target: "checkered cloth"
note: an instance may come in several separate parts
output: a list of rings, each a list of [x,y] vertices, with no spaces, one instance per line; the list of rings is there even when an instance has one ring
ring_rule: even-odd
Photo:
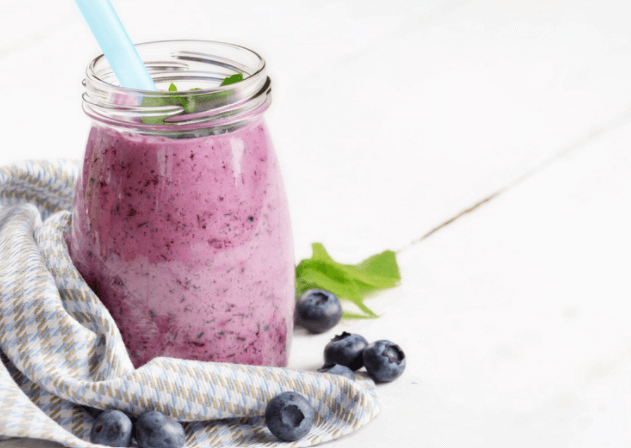
[[[79,166],[72,160],[27,161],[0,169],[0,438],[23,437],[49,440],[73,447],[90,447],[89,436],[93,418],[82,405],[102,409],[118,409],[137,415],[146,410],[158,410],[184,422],[187,447],[232,446],[310,446],[334,439],[358,429],[376,416],[380,407],[374,384],[367,376],[358,375],[354,382],[339,376],[286,369],[157,358],[138,369],[134,369],[117,328],[108,311],[85,283],[71,262],[63,236],[68,227],[73,194]],[[284,391],[295,391],[307,397],[316,410],[315,425],[306,437],[291,444],[278,441],[266,428],[262,416],[268,400]]]

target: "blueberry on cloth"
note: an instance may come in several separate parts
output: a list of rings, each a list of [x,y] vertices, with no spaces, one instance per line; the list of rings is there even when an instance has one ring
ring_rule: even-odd
[[[332,293],[328,291],[317,289],[312,289],[304,292],[299,299],[296,305],[296,323],[314,333],[323,333],[338,324],[342,317],[342,308],[339,299]]]
[[[137,420],[135,424],[135,438],[137,443],[140,448],[181,448],[185,442],[185,435],[183,427],[178,421],[159,412],[155,411],[145,411]]]
[[[340,335],[336,335],[325,347],[324,352],[324,360],[325,364],[337,364],[349,367],[353,371],[360,369],[363,365],[363,351],[368,344],[367,340],[360,335],[344,332]]]
[[[122,412],[117,410],[109,410],[101,413],[94,421],[90,434],[90,440],[92,443],[114,447],[128,447],[131,445],[132,431],[132,423],[129,417]]]
[[[355,380],[355,376],[352,370],[348,367],[343,365],[335,364],[325,364],[322,368],[318,369],[318,372],[332,374],[342,376],[347,378],[351,380]]]
[[[371,343],[363,350],[363,362],[369,376],[376,382],[389,382],[399,377],[404,371],[406,364],[405,354],[399,346],[387,340],[380,340]]]
[[[294,441],[298,440],[307,434],[311,428],[314,421],[315,411],[306,398],[299,394],[294,392],[284,392],[273,398],[267,405],[265,411],[265,421],[267,426],[271,433],[279,439],[285,441]]]

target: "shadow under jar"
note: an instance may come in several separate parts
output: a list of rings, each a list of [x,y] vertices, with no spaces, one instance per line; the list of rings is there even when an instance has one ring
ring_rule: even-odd
[[[158,356],[259,365],[286,366],[291,339],[295,298],[295,266],[288,206],[277,158],[262,114],[269,106],[271,89],[264,62],[256,53],[240,46],[208,41],[166,41],[141,44],[136,47],[159,91],[153,92],[121,88],[103,55],[88,65],[83,106],[92,123],[74,199],[72,221],[66,240],[75,266],[112,315],[120,331],[133,364],[138,367]],[[242,72],[244,81],[220,87],[224,78]],[[168,92],[172,82],[178,91]]]

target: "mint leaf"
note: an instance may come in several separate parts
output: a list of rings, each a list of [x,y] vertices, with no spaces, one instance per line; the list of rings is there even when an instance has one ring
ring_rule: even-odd
[[[182,105],[186,113],[192,113],[200,110],[204,110],[214,106],[220,106],[235,92],[229,91],[216,92],[205,95],[191,96],[185,96],[175,95],[167,97],[157,97],[147,96],[142,99],[142,107],[159,107],[177,105]],[[146,124],[159,125],[164,124],[164,120],[168,115],[162,115],[150,117],[142,117],[142,121]],[[222,81],[221,86],[232,84],[243,80],[243,75],[239,73],[226,78]],[[177,88],[175,84],[171,83],[168,88],[168,92],[178,92]],[[194,88],[190,91],[202,90],[198,88]]]
[[[145,96],[142,100],[142,107],[159,107],[177,105],[181,104],[179,97],[163,97]],[[164,119],[167,118],[167,115],[160,115],[156,116],[143,116],[142,119],[143,123],[147,124],[156,125],[164,124]]]
[[[329,255],[320,243],[312,244],[313,254],[312,260],[318,260],[327,263],[331,263],[336,265],[345,272],[347,276],[357,283],[360,288],[367,289],[382,289],[392,287],[397,285],[401,278],[396,260],[396,254],[392,251],[387,250],[382,253],[372,256],[356,265],[346,265],[336,263]]]
[[[174,95],[169,97],[159,97],[145,96],[142,101],[142,107],[159,107],[177,105],[181,105],[186,109],[188,105],[187,99],[183,97]],[[168,115],[160,115],[162,116],[142,117],[143,124],[164,124],[164,120]],[[176,92],[177,88],[174,83],[171,83],[168,88],[168,92]]]
[[[209,109],[213,107],[220,107],[226,104],[228,99],[235,93],[231,90],[216,92],[205,94],[201,94],[178,97],[186,113],[192,113]],[[239,81],[243,79],[243,74],[238,74],[224,79],[221,85],[228,85]],[[202,90],[199,88],[193,88],[190,91]]]
[[[235,83],[239,82],[243,80],[243,74],[239,73],[236,74],[228,77],[224,79],[220,85],[221,86],[229,85]]]
[[[323,289],[333,292],[339,299],[352,301],[364,314],[344,313],[344,318],[372,318],[379,317],[362,302],[365,298],[378,290],[396,286],[401,279],[395,253],[388,250],[372,256],[356,265],[348,265],[335,262],[326,251],[323,245],[315,242],[312,246],[313,254],[311,258],[302,260],[296,269],[297,298],[305,291],[314,288]]]
[[[188,106],[188,102],[186,98],[184,97],[178,96],[174,96],[174,98],[177,98],[185,109],[186,110]],[[177,87],[173,84],[175,83],[171,83],[168,90],[171,92],[173,92],[177,91]]]

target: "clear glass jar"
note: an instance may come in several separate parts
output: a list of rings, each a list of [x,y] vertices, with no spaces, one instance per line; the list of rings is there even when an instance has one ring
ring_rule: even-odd
[[[92,123],[74,199],[72,225],[66,239],[76,267],[113,316],[121,332],[129,354],[136,368],[157,356],[258,365],[286,366],[291,338],[295,298],[295,269],[289,212],[280,170],[263,114],[270,104],[271,84],[262,58],[244,47],[211,41],[164,41],[137,45],[137,49],[160,92],[139,91],[120,87],[104,56],[97,57],[87,68],[83,106]],[[245,80],[221,87],[224,78],[241,72]],[[168,92],[171,82],[177,87],[177,92]]]

